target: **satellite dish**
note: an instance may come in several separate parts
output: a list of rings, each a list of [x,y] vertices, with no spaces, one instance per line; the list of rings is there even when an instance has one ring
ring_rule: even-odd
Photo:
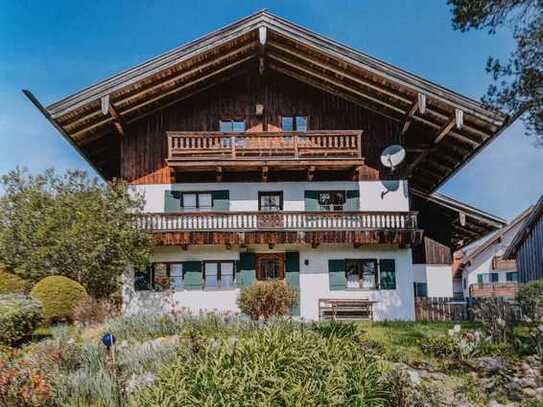
[[[404,148],[400,145],[390,145],[384,149],[381,155],[381,161],[382,165],[386,167],[391,168],[391,171],[394,171],[395,167],[402,163],[406,156],[406,152]]]

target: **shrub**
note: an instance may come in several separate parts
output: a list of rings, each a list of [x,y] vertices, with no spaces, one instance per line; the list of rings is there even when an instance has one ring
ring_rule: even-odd
[[[76,321],[86,323],[99,323],[103,322],[108,318],[116,316],[117,312],[117,307],[111,302],[104,299],[98,300],[90,296],[86,296],[74,307],[73,318]]]
[[[424,352],[438,358],[450,358],[464,360],[476,356],[481,353],[482,347],[482,339],[480,333],[467,331],[461,332],[460,326],[456,325],[453,329],[449,330],[448,335],[436,335],[430,336],[421,342],[421,347]]]
[[[44,317],[51,322],[67,320],[72,320],[75,306],[86,296],[86,290],[77,282],[63,276],[50,276],[41,280],[35,285],[31,291],[31,296],[37,299],[43,306]]]
[[[7,294],[5,295],[0,295],[0,342],[8,344],[12,344],[30,335],[37,326],[41,323],[43,318],[41,306],[37,301],[23,295],[17,294]]]
[[[242,335],[212,339],[200,338],[199,347],[179,346],[177,360],[161,370],[154,384],[141,395],[138,405],[145,406],[209,405],[226,406],[308,406],[331,405],[337,406],[352,405],[367,406],[390,405],[389,383],[385,380],[384,369],[375,357],[366,355],[356,342],[333,336],[329,338],[290,322],[274,321],[259,329],[254,329]]]
[[[21,352],[15,348],[0,352],[0,406],[7,406],[30,407],[38,407],[49,405],[52,393],[52,385],[46,372],[42,369],[33,365],[21,357]]]
[[[517,300],[524,315],[533,321],[543,321],[543,279],[530,282],[520,287],[517,294]]]
[[[30,287],[30,283],[16,275],[3,270],[0,265],[0,294],[26,294]]]
[[[288,314],[290,307],[296,304],[298,300],[297,291],[283,282],[278,280],[271,281],[258,281],[246,288],[243,288],[238,299],[238,304],[242,312],[249,316],[252,320],[264,319],[266,320],[275,316],[283,316]]]
[[[515,312],[514,304],[505,301],[501,298],[497,297],[491,297],[487,298],[481,298],[476,301],[473,307],[474,319],[482,323],[483,331],[496,343],[508,341],[512,337],[513,328],[518,319]]]

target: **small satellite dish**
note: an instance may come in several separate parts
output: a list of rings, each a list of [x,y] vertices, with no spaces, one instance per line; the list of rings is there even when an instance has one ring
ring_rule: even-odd
[[[395,167],[402,163],[405,158],[406,154],[405,149],[400,145],[390,145],[384,149],[381,155],[381,161],[382,165],[386,167],[391,168],[391,171],[394,171]]]

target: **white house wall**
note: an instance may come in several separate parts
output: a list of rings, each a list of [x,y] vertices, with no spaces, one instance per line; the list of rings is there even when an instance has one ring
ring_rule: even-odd
[[[413,271],[414,281],[420,283],[427,283],[427,293],[428,297],[453,297],[453,288],[452,269],[450,264],[439,265],[431,264],[413,264]]]
[[[341,245],[328,245],[313,249],[307,246],[277,245],[273,251],[263,247],[253,246],[248,249],[257,252],[271,252],[298,251],[300,255],[300,310],[302,319],[317,320],[319,316],[319,299],[366,299],[377,302],[374,306],[374,320],[414,320],[413,278],[411,250],[382,245],[355,249],[351,246]],[[343,258],[378,258],[395,259],[396,269],[396,290],[358,290],[352,289],[336,291],[329,291],[329,281],[328,260]],[[236,301],[239,295],[239,289],[227,290],[184,290],[173,294],[177,309],[186,308],[193,312],[218,311],[239,311]],[[166,312],[172,308],[166,294],[149,291],[133,291],[133,277],[129,274],[126,279],[123,290],[124,310],[127,314],[152,312]],[[164,247],[155,249],[152,261],[230,260],[239,259],[239,250],[206,247],[190,248],[186,251],[176,247]],[[308,259],[308,265],[304,264]]]
[[[257,183],[253,182],[241,183],[187,183],[138,185],[130,186],[136,191],[143,194],[146,201],[144,209],[145,212],[164,212],[164,199],[166,190],[183,191],[210,191],[219,189],[230,191],[230,211],[258,211],[258,191],[283,191],[284,211],[304,211],[304,190],[351,190],[358,189],[360,193],[359,203],[361,211],[409,211],[409,206],[407,181],[366,181],[352,182],[324,181],[322,182],[275,182]]]

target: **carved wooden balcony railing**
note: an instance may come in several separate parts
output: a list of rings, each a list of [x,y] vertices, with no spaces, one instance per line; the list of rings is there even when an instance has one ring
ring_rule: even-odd
[[[234,160],[290,160],[343,159],[348,158],[361,160],[361,142],[362,132],[357,130],[328,131],[284,132],[252,132],[234,133],[212,132],[167,132],[168,138],[168,163],[173,163],[182,161],[209,160],[219,160],[223,161]]]
[[[138,216],[137,225],[141,229],[153,232],[215,231],[237,232],[250,231],[352,231],[375,230],[415,230],[417,226],[417,212],[285,212],[200,212],[168,213],[149,213]]]

